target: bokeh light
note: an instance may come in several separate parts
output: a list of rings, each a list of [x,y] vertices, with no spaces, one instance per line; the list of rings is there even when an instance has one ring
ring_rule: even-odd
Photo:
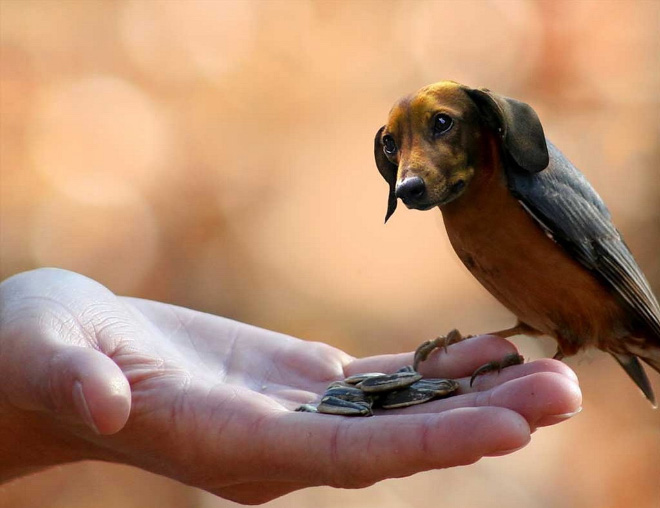
[[[80,200],[95,202],[119,202],[130,199],[135,188],[147,188],[166,167],[168,142],[167,125],[164,116],[146,94],[127,82],[114,77],[96,75],[72,82],[62,82],[48,87],[40,94],[32,123],[33,161],[36,170],[60,191]]]
[[[234,318],[306,339],[324,341],[357,356],[405,351],[456,326],[467,335],[505,328],[515,321],[464,269],[450,247],[439,212],[408,211],[402,206],[384,226],[387,189],[373,162],[373,137],[396,99],[436,80],[452,79],[528,101],[541,116],[546,134],[585,174],[601,194],[657,294],[660,290],[660,99],[660,2],[643,0],[372,0],[0,0],[0,278],[40,266],[60,266],[92,276],[116,293],[159,300]],[[570,422],[536,432],[529,447],[509,456],[483,460],[471,466],[383,482],[358,492],[318,488],[289,495],[268,507],[379,507],[420,506],[658,508],[660,453],[659,419],[612,359],[595,350],[566,361],[580,375],[585,410]],[[85,463],[59,467],[15,482],[0,489],[0,506],[97,507],[228,507],[236,505],[142,471],[107,464]],[[548,339],[517,338],[513,340],[528,360],[554,354],[554,342]],[[651,381],[660,392],[660,377],[652,372]]]
[[[104,199],[94,203],[72,199],[65,195],[55,194],[40,204],[35,214],[32,226],[32,256],[37,266],[55,266],[80,272],[103,283],[111,285],[119,294],[131,294],[137,289],[152,267],[157,255],[158,225],[148,204],[136,193],[129,199],[127,193],[119,203],[107,203]]]
[[[151,0],[147,2],[138,0],[124,2],[120,15],[120,33],[128,56],[142,71],[155,78],[178,82],[202,77],[216,79],[240,63],[254,42],[258,2],[254,0],[235,2],[200,0]]]

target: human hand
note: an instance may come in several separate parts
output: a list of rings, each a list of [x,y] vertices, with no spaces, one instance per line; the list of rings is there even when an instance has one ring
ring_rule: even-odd
[[[329,382],[363,371],[392,371],[412,362],[412,353],[356,359],[328,345],[304,341],[215,316],[152,301],[117,297],[101,285],[81,275],[57,269],[42,269],[17,275],[0,284],[0,412],[0,450],[9,460],[0,467],[0,479],[7,479],[41,467],[77,460],[96,459],[125,463],[155,472],[242,503],[259,503],[311,485],[361,488],[386,478],[407,476],[420,471],[469,464],[484,456],[505,454],[526,445],[534,428],[562,421],[580,408],[581,396],[574,373],[559,361],[539,360],[478,378],[471,390],[468,378],[477,366],[515,351],[513,345],[498,337],[481,336],[450,346],[448,353],[435,354],[421,366],[425,375],[460,379],[460,395],[413,407],[379,413],[368,419],[293,412],[294,407],[317,399]]]

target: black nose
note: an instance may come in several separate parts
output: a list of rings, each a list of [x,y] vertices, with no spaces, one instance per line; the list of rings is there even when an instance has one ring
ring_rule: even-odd
[[[421,200],[426,193],[426,188],[423,178],[417,176],[406,177],[403,181],[398,182],[396,186],[395,193],[396,197],[402,199],[406,204],[411,203],[415,203]]]

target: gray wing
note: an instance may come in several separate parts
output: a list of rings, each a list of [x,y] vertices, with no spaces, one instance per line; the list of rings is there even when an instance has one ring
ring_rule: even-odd
[[[651,331],[656,344],[660,346],[660,307],[647,281],[619,233],[613,224],[607,207],[585,178],[565,157],[557,148],[548,141],[550,164],[545,170],[535,174],[524,172],[512,167],[507,167],[507,177],[510,190],[528,212],[553,240],[563,247],[577,260],[594,273],[617,293],[633,317]]]

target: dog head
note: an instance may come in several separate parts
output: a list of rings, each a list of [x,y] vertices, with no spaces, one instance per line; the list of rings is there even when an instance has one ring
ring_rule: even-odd
[[[453,82],[444,81],[423,88],[417,92],[398,101],[390,112],[388,121],[376,134],[374,152],[379,171],[389,185],[388,207],[385,222],[394,212],[400,198],[408,208],[425,210],[452,202],[464,193],[480,168],[484,135],[494,135],[500,144],[505,163],[514,165],[522,171],[536,173],[547,167],[549,160],[543,128],[534,110],[527,104],[495,94],[485,89],[472,89]]]

